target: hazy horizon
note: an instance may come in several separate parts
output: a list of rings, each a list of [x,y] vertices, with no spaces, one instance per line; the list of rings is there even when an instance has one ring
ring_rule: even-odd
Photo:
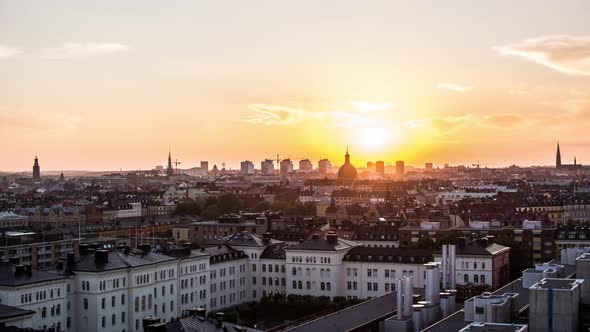
[[[148,169],[165,164],[169,147],[180,168],[198,167],[200,159],[237,168],[240,160],[252,160],[257,168],[264,158],[310,158],[316,166],[320,156],[340,165],[347,145],[354,165],[363,166],[369,161],[404,162],[422,168],[425,162],[471,165],[478,162],[494,167],[517,165],[554,165],[557,140],[561,142],[562,162],[589,164],[590,140],[586,134],[590,121],[590,48],[589,1],[503,0],[490,2],[463,0],[437,1],[308,1],[286,2],[264,1],[88,1],[59,0],[48,2],[0,1],[0,138],[2,145],[1,172],[30,171],[35,155],[39,156],[42,170],[117,170]]]

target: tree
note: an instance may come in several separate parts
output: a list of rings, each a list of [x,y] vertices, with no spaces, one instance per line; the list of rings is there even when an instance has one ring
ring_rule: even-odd
[[[217,199],[217,205],[219,209],[222,214],[239,212],[240,207],[240,203],[239,198],[236,194],[232,193],[226,193],[222,195]]]
[[[221,212],[218,206],[216,205],[209,205],[211,206],[207,206],[203,211],[201,215],[205,218],[208,219],[214,219],[218,218],[221,214]]]
[[[420,238],[416,244],[416,247],[425,249],[432,248],[433,248],[434,244],[434,241],[430,238]]]
[[[188,202],[183,202],[178,204],[175,211],[175,214],[181,215],[190,214],[200,214],[201,210],[200,206],[194,201],[186,201]]]

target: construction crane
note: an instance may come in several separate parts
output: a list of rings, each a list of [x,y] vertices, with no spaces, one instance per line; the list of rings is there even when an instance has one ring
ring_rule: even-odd
[[[175,159],[175,161],[171,163],[175,164],[176,173],[178,173],[178,165],[182,164],[180,163],[182,162],[178,161],[178,159]]]
[[[477,168],[480,168],[480,166],[484,166],[495,165],[495,163],[492,163],[482,164],[478,161],[478,162],[471,165]]]

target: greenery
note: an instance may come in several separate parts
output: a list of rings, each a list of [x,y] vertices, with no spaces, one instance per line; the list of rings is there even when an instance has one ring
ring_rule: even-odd
[[[262,298],[260,302],[248,302],[221,310],[224,314],[224,320],[229,322],[236,323],[247,326],[253,326],[262,322],[281,323],[288,321],[299,320],[303,318],[311,318],[316,316],[329,314],[343,309],[349,306],[362,302],[362,300],[349,300],[343,297],[335,297],[331,301],[329,297],[322,296],[320,297],[295,295],[291,294],[285,298],[284,295],[276,294],[275,296]],[[217,312],[210,312],[209,316],[214,317]]]
[[[201,213],[201,208],[199,204],[195,201],[189,201],[178,203],[175,211],[175,214],[182,215],[197,215]]]

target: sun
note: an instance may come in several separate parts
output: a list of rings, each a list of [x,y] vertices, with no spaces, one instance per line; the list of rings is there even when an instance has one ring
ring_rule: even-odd
[[[369,127],[363,128],[359,131],[357,139],[358,144],[364,149],[372,151],[378,151],[383,149],[390,144],[393,134],[392,132],[382,127],[373,126]]]

